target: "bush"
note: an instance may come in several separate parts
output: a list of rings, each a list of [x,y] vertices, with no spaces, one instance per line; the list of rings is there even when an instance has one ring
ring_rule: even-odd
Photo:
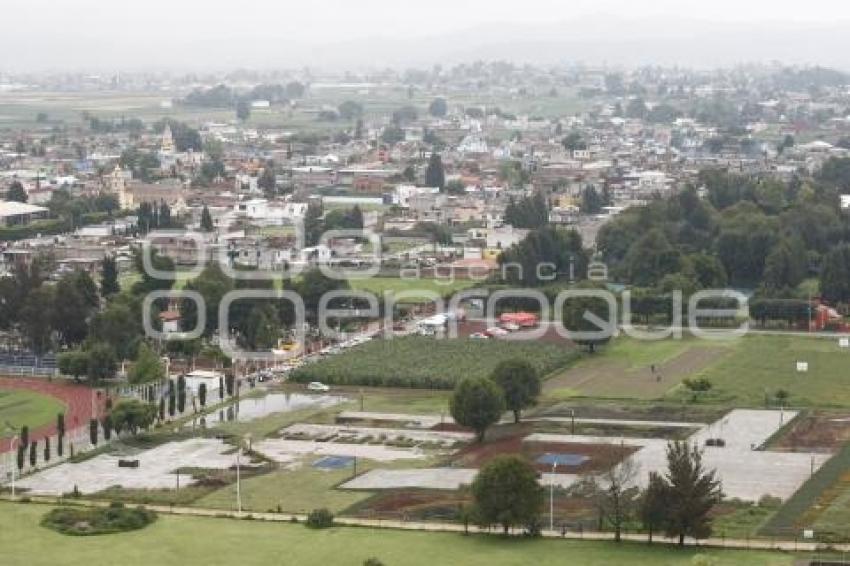
[[[379,559],[372,557],[363,562],[363,566],[384,566],[384,563],[379,560]]]
[[[45,515],[41,522],[42,526],[66,535],[87,536],[125,532],[141,529],[156,521],[156,513],[142,508],[126,508],[120,503],[113,503],[107,508],[89,508],[61,507],[52,510]]]
[[[310,512],[307,518],[306,524],[309,528],[320,529],[329,528],[333,526],[334,518],[332,514],[328,509],[323,508],[321,509],[317,509]]]

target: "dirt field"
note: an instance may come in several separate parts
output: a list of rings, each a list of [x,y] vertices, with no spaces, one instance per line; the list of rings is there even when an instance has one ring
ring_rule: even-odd
[[[580,474],[600,472],[609,469],[634,452],[636,448],[611,445],[579,444],[575,443],[551,443],[523,442],[524,438],[533,430],[527,424],[514,428],[509,434],[482,444],[476,443],[470,444],[457,453],[452,463],[453,467],[479,468],[497,456],[508,454],[517,454],[525,456],[540,473],[551,472],[551,466],[537,463],[537,459],[544,454],[573,454],[589,457],[582,465],[568,467],[560,466],[559,473]]]
[[[798,451],[835,452],[842,446],[850,441],[850,413],[837,413],[817,412],[812,414],[804,415],[798,418],[781,437],[771,444],[771,450],[788,451]]]
[[[710,346],[699,345],[690,347],[671,359],[657,363],[654,373],[652,367],[630,367],[625,360],[602,357],[592,359],[567,370],[561,375],[548,380],[544,386],[544,393],[551,394],[560,390],[583,396],[618,398],[656,399],[660,398],[684,379],[697,373],[716,361],[724,351]]]

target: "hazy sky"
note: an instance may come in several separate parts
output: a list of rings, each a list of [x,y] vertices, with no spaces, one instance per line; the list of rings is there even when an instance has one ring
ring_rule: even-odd
[[[409,39],[459,31],[495,23],[515,25],[530,24],[548,25],[585,16],[608,14],[627,19],[656,20],[660,17],[696,19],[718,22],[754,22],[777,21],[803,24],[831,24],[850,19],[850,3],[846,0],[587,0],[427,0],[416,2],[401,0],[140,0],[1,0],[0,15],[4,24],[0,33],[0,70],[19,67],[21,63],[35,67],[64,67],[72,60],[82,65],[114,64],[123,57],[135,64],[144,59],[152,64],[175,51],[185,52],[202,45],[230,42],[234,52],[251,49],[251,41],[268,40],[318,44],[364,38],[390,38]]]
[[[850,19],[850,3],[845,0],[648,0],[427,0],[418,3],[401,0],[150,0],[124,2],[115,0],[3,0],[0,14],[7,25],[3,26],[4,34],[18,30],[29,35],[40,29],[42,36],[56,34],[66,38],[79,32],[91,38],[148,38],[152,40],[171,34],[202,38],[213,37],[226,31],[227,35],[243,37],[249,33],[302,40],[344,39],[378,35],[402,36],[432,34],[463,29],[483,23],[549,23],[590,14],[610,14],[630,18],[679,17],[738,22],[773,20],[792,22],[833,22],[837,19]]]

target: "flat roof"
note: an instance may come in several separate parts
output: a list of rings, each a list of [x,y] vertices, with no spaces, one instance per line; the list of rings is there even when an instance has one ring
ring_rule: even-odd
[[[49,210],[43,207],[12,201],[0,201],[0,217],[17,216],[42,212],[46,212]]]

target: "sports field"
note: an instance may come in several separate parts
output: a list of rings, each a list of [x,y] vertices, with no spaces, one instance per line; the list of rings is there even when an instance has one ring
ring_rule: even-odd
[[[0,550],[4,564],[39,566],[87,566],[106,563],[127,566],[182,566],[186,564],[237,564],[244,566],[276,564],[342,566],[359,566],[373,556],[387,566],[426,566],[454,564],[468,566],[507,566],[580,564],[584,566],[671,566],[701,564],[720,566],[789,566],[795,562],[792,555],[760,552],[677,549],[641,544],[625,544],[506,539],[491,537],[353,528],[339,528],[315,531],[300,525],[278,524],[220,519],[162,516],[147,529],[122,534],[90,537],[64,536],[41,527],[38,521],[50,509],[46,506],[2,503],[0,507]],[[697,553],[706,556],[707,561],[694,560]]]
[[[0,437],[10,436],[12,432],[7,430],[7,424],[19,430],[23,426],[27,426],[31,431],[55,421],[57,414],[65,411],[65,406],[56,398],[31,391],[0,388]]]

